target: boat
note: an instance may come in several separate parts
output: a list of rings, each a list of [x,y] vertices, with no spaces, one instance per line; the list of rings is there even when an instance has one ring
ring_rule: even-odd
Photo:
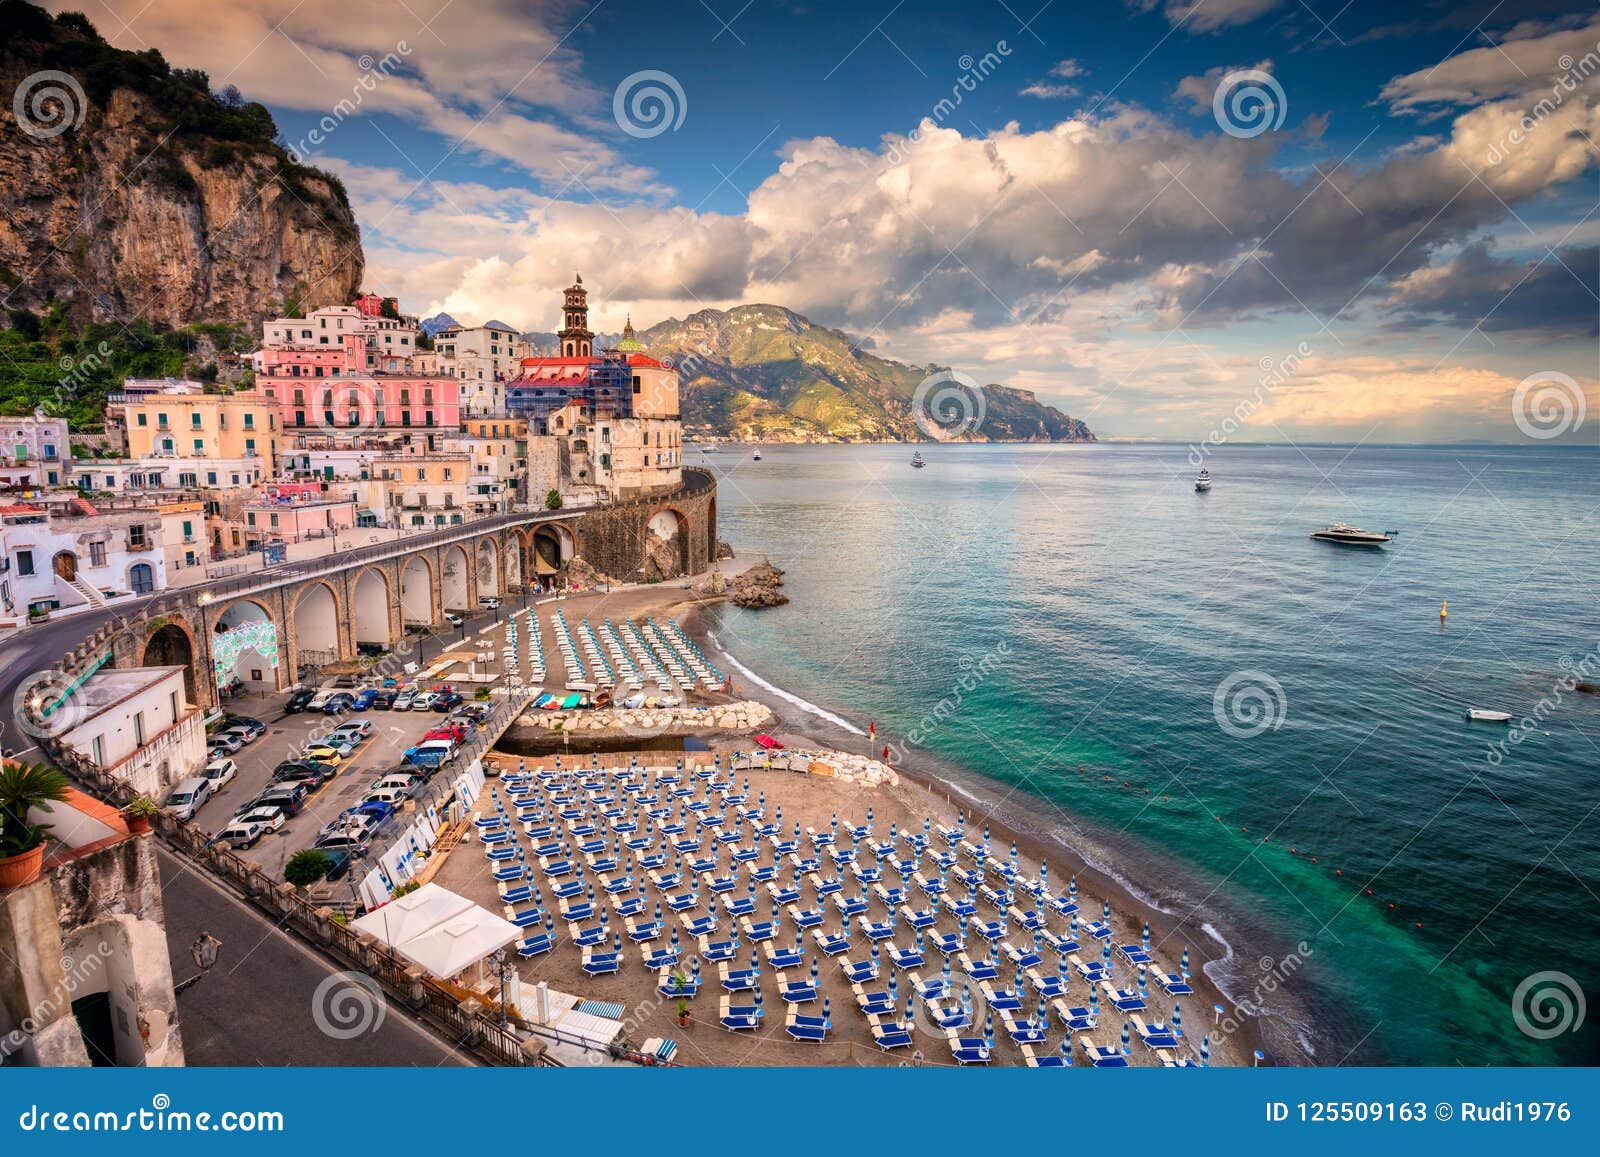
[[[1512,718],[1511,713],[1496,710],[1469,708],[1467,712],[1467,719],[1474,721],[1478,721],[1502,723],[1509,723]]]
[[[759,449],[756,449],[753,454],[753,461],[762,461],[762,455]]]
[[[1312,539],[1344,545],[1371,547],[1380,547],[1392,541],[1396,532],[1370,532],[1341,523],[1336,523],[1310,534]]]
[[[926,464],[919,451],[913,454],[910,465],[915,468],[923,468]]]
[[[1202,469],[1197,476],[1194,485],[1194,489],[1198,492],[1206,492],[1210,490],[1212,485],[1211,477],[1207,469]]]

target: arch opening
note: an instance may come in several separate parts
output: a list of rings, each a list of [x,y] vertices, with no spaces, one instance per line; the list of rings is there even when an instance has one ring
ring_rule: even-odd
[[[467,553],[460,545],[453,545],[445,551],[442,562],[441,605],[446,610],[462,612],[469,611],[468,599],[470,592],[470,571]]]
[[[500,574],[499,555],[496,545],[492,540],[484,540],[479,543],[477,550],[477,581],[479,598],[498,597],[503,593]]]
[[[391,625],[389,580],[381,570],[369,569],[362,572],[357,578],[352,591],[354,637],[358,650],[373,653],[385,651],[395,643]]]
[[[401,572],[401,606],[404,625],[408,628],[415,626],[431,626],[433,619],[432,588],[432,570],[426,560],[419,556],[413,556],[407,560]]]
[[[279,669],[279,632],[268,611],[258,603],[247,600],[231,604],[219,617],[211,638],[213,676],[219,689],[245,689],[264,692],[280,690]]]
[[[293,617],[295,645],[295,675],[302,680],[320,668],[328,666],[340,660],[340,619],[337,601],[331,589],[323,583],[317,583],[302,591],[296,602]]]
[[[664,509],[652,515],[647,525],[645,552],[642,568],[646,580],[677,578],[688,572],[688,538],[686,521],[676,510]]]
[[[145,642],[140,661],[140,666],[181,666],[184,670],[184,683],[186,699],[191,705],[200,703],[195,675],[195,659],[193,643],[187,631],[171,622],[152,633]]]

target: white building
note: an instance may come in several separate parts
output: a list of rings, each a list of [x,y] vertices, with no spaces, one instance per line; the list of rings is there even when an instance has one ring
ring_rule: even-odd
[[[72,478],[72,463],[66,419],[37,416],[0,418],[0,486],[11,488],[24,487],[52,487],[71,484]]]
[[[470,415],[495,416],[505,413],[504,383],[519,374],[520,362],[517,350],[518,336],[513,328],[500,321],[491,321],[480,327],[449,326],[435,334],[434,345],[438,373],[456,377],[461,383],[461,403],[463,417]]]
[[[272,478],[274,465],[262,457],[223,458],[215,457],[180,458],[176,456],[152,455],[133,459],[108,459],[82,463],[72,480],[84,492],[110,492],[115,494],[208,489],[248,488]]]
[[[102,607],[118,596],[150,594],[166,588],[166,564],[162,546],[162,514],[156,507],[100,508],[76,496],[60,502],[47,497],[0,508],[0,618],[19,626],[30,613],[69,613],[91,607]]]
[[[343,347],[346,334],[362,335],[371,359],[369,368],[378,369],[377,359],[384,355],[409,357],[416,352],[418,328],[410,322],[379,316],[353,305],[328,307],[310,311],[302,318],[281,318],[268,320],[263,325],[263,347],[281,349],[295,348],[334,351]],[[262,363],[257,355],[252,354],[259,372]]]
[[[160,803],[174,783],[197,772],[205,764],[206,742],[202,710],[188,701],[185,684],[186,668],[179,665],[125,669],[102,669],[83,682],[60,710],[68,712],[71,726],[61,733],[60,739],[103,771]]]

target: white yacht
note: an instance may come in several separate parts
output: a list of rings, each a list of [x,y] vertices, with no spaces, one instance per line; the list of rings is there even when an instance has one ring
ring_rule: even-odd
[[[1207,469],[1202,469],[1197,476],[1194,485],[1196,492],[1205,492],[1210,490],[1212,486],[1212,479]]]
[[[919,450],[913,454],[910,464],[913,468],[923,468],[926,464],[921,454]]]
[[[762,461],[762,456],[761,452],[758,447],[753,454],[753,461]]]
[[[1341,523],[1337,523],[1311,533],[1312,539],[1344,545],[1367,547],[1380,547],[1392,541],[1396,532],[1370,532]]]

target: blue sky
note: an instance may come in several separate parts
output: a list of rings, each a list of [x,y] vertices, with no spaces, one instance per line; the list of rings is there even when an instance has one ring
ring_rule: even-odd
[[[579,267],[595,291],[599,328],[649,324],[704,308],[770,300],[857,335],[886,355],[1033,389],[1109,434],[1192,438],[1237,421],[1255,438],[1525,439],[1545,401],[1591,412],[1565,435],[1592,438],[1600,417],[1596,383],[1596,153],[1600,24],[1592,5],[1568,3],[1337,3],[1333,0],[1161,0],[802,3],[732,0],[531,4],[508,0],[238,0],[224,8],[188,0],[105,0],[88,13],[113,43],[161,51],[269,104],[290,144],[346,180],[362,224],[371,288],[400,296],[405,309],[552,329],[560,288]],[[644,87],[665,94],[670,122],[656,133],[615,101]],[[1218,112],[1217,90],[1262,94]]]

